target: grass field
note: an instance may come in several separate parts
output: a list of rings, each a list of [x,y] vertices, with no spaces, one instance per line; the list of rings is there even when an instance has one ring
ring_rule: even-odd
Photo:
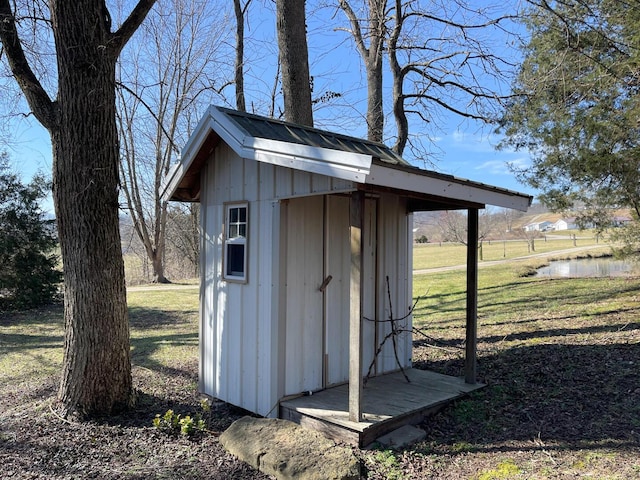
[[[517,268],[510,262],[479,270],[478,377],[489,386],[453,405],[420,426],[428,432],[426,440],[402,451],[359,451],[371,479],[417,478],[488,480],[493,479],[640,479],[640,278],[541,279],[518,276]],[[266,478],[228,456],[219,446],[216,435],[242,413],[219,405],[209,420],[210,434],[192,441],[162,436],[150,426],[154,415],[171,408],[184,413],[197,411],[198,289],[133,291],[129,295],[134,383],[141,394],[137,409],[113,420],[67,425],[51,413],[62,360],[63,325],[61,307],[0,315],[0,460],[7,478]],[[414,276],[415,297],[421,297],[414,313],[414,324],[422,332],[414,337],[414,366],[457,376],[462,372],[465,307],[465,271],[451,271]],[[445,252],[450,265],[458,261],[450,246],[427,245],[416,250],[416,264],[438,265],[423,252]]]
[[[567,236],[558,235],[547,239],[535,239],[534,244],[535,251],[531,251],[525,240],[494,241],[485,241],[482,245],[482,261],[508,260],[535,254],[548,254],[552,256],[554,252],[577,248],[583,248],[603,253],[611,253],[611,248],[602,241],[596,241],[595,237],[586,234],[582,236],[578,236],[575,241]],[[428,243],[426,244],[415,244],[413,253],[414,265],[415,270],[434,268],[457,265],[462,265],[466,263],[466,246],[454,243]]]

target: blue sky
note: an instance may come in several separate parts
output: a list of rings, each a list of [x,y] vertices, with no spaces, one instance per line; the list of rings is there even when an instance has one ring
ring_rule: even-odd
[[[321,92],[329,90],[341,92],[342,97],[330,106],[320,104],[314,114],[317,127],[361,137],[366,136],[364,117],[366,109],[366,79],[359,56],[348,33],[341,28],[342,13],[325,9],[320,15],[309,19],[308,36],[311,74],[314,78],[314,91]],[[495,146],[500,139],[493,134],[490,127],[482,127],[479,123],[450,116],[441,116],[437,128],[425,132],[425,145],[429,147],[432,164],[418,166],[493,185],[534,195],[535,191],[517,181],[508,168],[509,162],[521,167],[530,164],[527,152],[496,151]],[[247,104],[256,106],[257,113],[265,113],[264,106],[268,101],[268,94],[272,88],[277,56],[272,5],[267,2],[259,5],[260,10],[251,12],[253,16],[247,27],[246,79],[248,92]],[[51,173],[51,147],[48,134],[33,117],[13,117],[9,128],[13,136],[9,150],[15,166],[27,181],[37,170]],[[225,92],[228,102],[233,101],[233,90],[231,86]],[[389,115],[390,108],[386,106],[387,125],[393,127],[393,120]],[[411,161],[411,154],[407,151],[404,156]],[[390,127],[389,143],[394,133]],[[44,207],[53,210],[50,203]],[[391,87],[384,85],[388,93]]]

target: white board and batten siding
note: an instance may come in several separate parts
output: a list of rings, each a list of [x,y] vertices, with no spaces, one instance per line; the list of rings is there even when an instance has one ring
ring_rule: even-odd
[[[413,215],[406,213],[406,200],[396,195],[384,194],[379,199],[378,243],[381,247],[378,256],[378,271],[379,278],[377,288],[378,304],[377,308],[378,318],[382,320],[400,319],[395,325],[404,331],[396,338],[398,355],[403,368],[411,367],[412,347],[412,317],[409,312],[412,305],[412,258],[413,244],[412,239]],[[396,361],[391,338],[385,344],[377,362],[378,374],[400,369]],[[378,325],[377,344],[381,343],[391,330],[391,323],[385,322]],[[386,279],[387,275],[390,280],[389,288],[391,299],[390,305]]]
[[[202,248],[202,276],[200,366],[200,388],[205,393],[265,416],[277,414],[276,404],[283,388],[283,379],[278,376],[286,339],[278,323],[280,290],[280,232],[281,206],[278,200],[341,191],[349,191],[352,187],[351,182],[240,158],[224,143],[219,143],[203,170],[201,199],[203,243]],[[222,276],[224,207],[226,202],[247,202],[249,219],[247,238],[247,284],[242,284],[225,281]]]
[[[349,377],[349,315],[350,273],[349,196],[328,195],[293,199],[286,203],[287,216],[286,295],[285,301],[286,365],[285,394],[290,395],[317,390],[347,382]],[[395,318],[407,316],[400,322],[401,328],[406,331],[397,338],[397,352],[402,368],[411,366],[411,317],[407,315],[411,303],[410,244],[407,240],[410,232],[411,216],[407,215],[405,202],[396,195],[384,195],[378,198],[366,198],[364,216],[362,267],[363,319],[362,332],[363,354],[362,374],[367,374],[375,357],[373,375],[399,370],[391,339],[387,340],[380,354],[375,358],[376,349],[391,329],[388,321],[392,310]],[[330,275],[330,280],[323,292],[319,288]],[[390,279],[390,300],[386,282],[387,274]]]

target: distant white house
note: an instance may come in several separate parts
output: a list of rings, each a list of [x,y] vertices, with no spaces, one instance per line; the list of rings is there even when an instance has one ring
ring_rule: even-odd
[[[563,218],[556,221],[553,225],[553,230],[572,230],[578,228],[575,217],[571,217],[567,218]]]
[[[529,232],[538,231],[546,231],[551,229],[553,224],[552,222],[548,221],[543,221],[541,222],[536,222],[525,225],[524,230]]]
[[[615,216],[612,221],[614,227],[619,227],[624,226],[631,222],[632,220],[630,217],[626,216]]]

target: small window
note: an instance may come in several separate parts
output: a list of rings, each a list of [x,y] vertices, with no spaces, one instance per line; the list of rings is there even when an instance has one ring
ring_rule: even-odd
[[[226,224],[224,254],[224,275],[225,279],[246,282],[247,278],[247,242],[246,244],[248,225],[248,205],[244,203],[242,204],[230,204],[226,205]]]

